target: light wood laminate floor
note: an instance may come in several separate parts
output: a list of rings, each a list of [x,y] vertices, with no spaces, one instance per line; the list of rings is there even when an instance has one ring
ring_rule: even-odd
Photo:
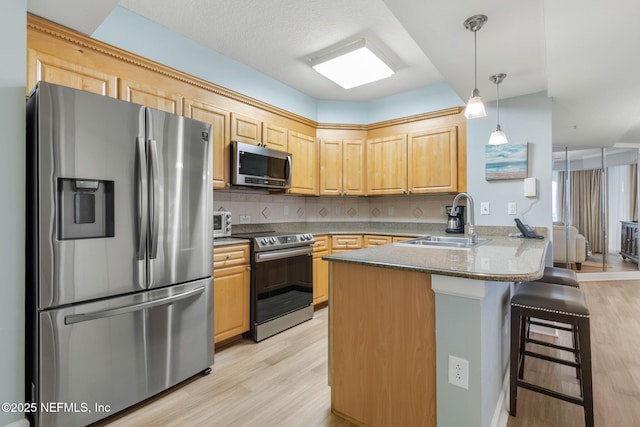
[[[243,340],[217,352],[212,374],[195,378],[156,397],[112,417],[99,425],[118,426],[234,426],[348,426],[353,425],[330,413],[330,390],[327,384],[327,331],[328,313],[326,308],[316,312],[313,319],[258,344]],[[596,426],[640,427],[640,281],[581,282],[591,311],[593,376]],[[581,407],[519,388],[518,417],[509,417],[508,427],[584,426],[584,419]],[[566,391],[575,392],[574,370],[531,359],[527,363],[527,378]],[[558,338],[544,337],[561,341],[569,338],[562,335]]]

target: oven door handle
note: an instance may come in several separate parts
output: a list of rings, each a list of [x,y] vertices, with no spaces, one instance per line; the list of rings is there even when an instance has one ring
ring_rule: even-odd
[[[257,253],[255,259],[257,263],[275,260],[287,258],[295,256],[306,255],[311,255],[312,251],[312,246],[306,246],[302,248],[287,249],[271,251],[272,252]]]

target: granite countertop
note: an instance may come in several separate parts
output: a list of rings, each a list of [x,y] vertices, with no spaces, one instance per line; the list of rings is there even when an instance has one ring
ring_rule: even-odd
[[[413,271],[481,280],[500,281],[530,281],[542,277],[548,240],[544,239],[526,239],[510,237],[481,235],[478,237],[490,239],[487,243],[471,249],[460,249],[437,247],[415,247],[401,244],[392,244],[345,252],[324,256],[323,259],[335,262],[342,262]]]

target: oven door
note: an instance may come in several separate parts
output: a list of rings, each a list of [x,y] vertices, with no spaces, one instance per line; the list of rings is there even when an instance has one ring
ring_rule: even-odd
[[[262,324],[311,305],[313,300],[312,271],[312,250],[311,246],[255,253],[252,275],[252,326]]]

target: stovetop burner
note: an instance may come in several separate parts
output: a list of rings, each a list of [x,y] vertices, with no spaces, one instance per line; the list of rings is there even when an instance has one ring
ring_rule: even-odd
[[[296,247],[305,246],[315,243],[312,233],[296,233],[267,231],[263,231],[261,232],[238,233],[232,235],[232,237],[252,239],[253,243],[253,250],[257,252],[262,251],[273,250]]]

